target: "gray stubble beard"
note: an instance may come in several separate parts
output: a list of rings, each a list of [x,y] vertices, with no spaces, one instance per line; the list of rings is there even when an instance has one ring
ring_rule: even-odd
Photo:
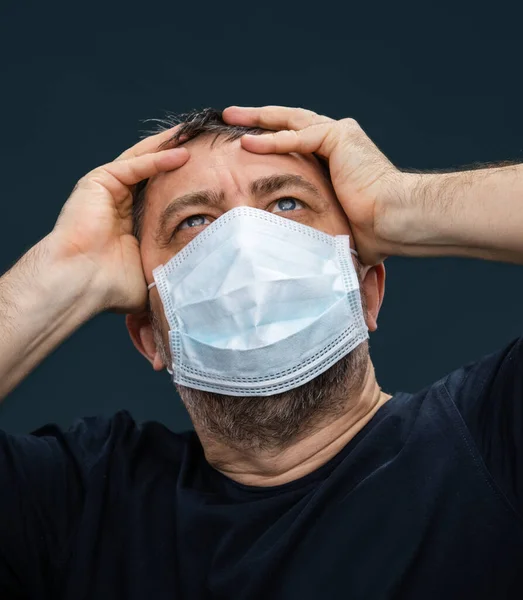
[[[240,451],[283,450],[338,418],[353,406],[361,392],[370,363],[368,341],[365,340],[327,370],[308,382],[288,391],[269,396],[248,397],[224,395],[174,384],[200,438],[207,438]],[[154,338],[162,359],[167,366],[172,363],[163,339],[160,322],[156,314],[151,311],[151,321]]]

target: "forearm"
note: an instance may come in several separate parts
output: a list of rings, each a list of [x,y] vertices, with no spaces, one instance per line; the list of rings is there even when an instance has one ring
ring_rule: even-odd
[[[42,360],[83,323],[100,311],[100,304],[90,290],[91,277],[84,265],[75,260],[63,258],[51,234],[34,246],[0,279],[0,401],[38,365]]]
[[[523,264],[523,165],[510,166],[444,174],[406,174],[407,192],[402,203],[395,208],[390,216],[392,237],[398,254],[413,256],[458,256],[489,259]]]

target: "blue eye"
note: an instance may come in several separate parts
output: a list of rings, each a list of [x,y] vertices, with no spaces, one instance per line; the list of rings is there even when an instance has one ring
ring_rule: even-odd
[[[304,205],[298,200],[294,198],[290,197],[286,197],[278,200],[276,203],[275,207],[278,207],[280,209],[279,212],[287,212],[296,210],[298,208],[303,208]]]
[[[177,229],[184,229],[196,227],[200,226],[205,225],[206,217],[203,215],[194,215],[183,220],[178,226]]]

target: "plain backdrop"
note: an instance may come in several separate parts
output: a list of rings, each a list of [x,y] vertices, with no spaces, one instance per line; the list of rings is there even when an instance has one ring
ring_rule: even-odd
[[[50,231],[60,210],[78,179],[97,165],[110,161],[133,143],[148,126],[142,120],[208,106],[281,104],[306,107],[335,118],[353,116],[394,163],[402,168],[445,169],[471,164],[523,159],[521,37],[509,29],[521,21],[520,12],[458,4],[446,13],[441,3],[403,5],[401,14],[389,3],[321,5],[166,3],[36,3],[3,1],[0,5],[0,100],[2,123],[0,272],[7,270],[26,250]],[[523,267],[459,259],[391,259],[387,261],[387,289],[377,332],[371,336],[371,351],[379,380],[386,391],[414,391],[431,383],[459,366],[500,348],[522,333]],[[138,421],[156,419],[177,431],[189,428],[191,424],[166,372],[156,374],[130,343],[123,316],[104,313],[85,325],[40,365],[0,406],[0,428],[12,432],[28,432],[50,421],[67,427],[75,418],[127,409]]]

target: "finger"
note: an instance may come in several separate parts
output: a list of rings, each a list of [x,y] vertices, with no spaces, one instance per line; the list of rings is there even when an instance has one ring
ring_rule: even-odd
[[[94,182],[100,184],[108,190],[116,202],[121,202],[129,196],[130,187],[143,180],[148,179],[160,173],[176,169],[186,163],[190,155],[186,148],[176,148],[111,162],[92,171],[81,179],[87,184]]]
[[[259,127],[272,130],[299,130],[320,123],[331,122],[334,120],[306,109],[300,108],[293,108],[277,106],[253,107],[239,107],[234,106],[226,108],[223,112],[222,117],[227,123],[231,124],[255,127]]]
[[[119,155],[115,160],[122,160],[158,151],[159,147],[170,139],[176,132],[180,128],[181,124],[179,124],[165,131],[150,136],[140,141]]]
[[[302,154],[315,153],[326,158],[330,156],[334,144],[333,123],[319,123],[319,124],[308,127],[299,131],[290,130],[280,131],[275,133],[256,135],[244,135],[241,139],[241,144],[244,149],[254,153],[265,154],[274,153],[279,154],[295,152]]]

